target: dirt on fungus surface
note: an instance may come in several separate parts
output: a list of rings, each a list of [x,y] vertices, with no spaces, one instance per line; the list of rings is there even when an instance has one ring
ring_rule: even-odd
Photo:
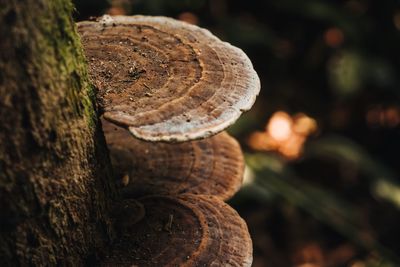
[[[203,229],[197,215],[189,208],[182,205],[177,205],[177,202],[164,197],[161,206],[158,198],[148,198],[141,201],[144,205],[145,209],[145,214],[141,220],[134,224],[130,224],[130,220],[126,218],[126,214],[121,214],[119,220],[126,221],[120,225],[118,231],[120,235],[120,239],[115,243],[109,256],[104,259],[103,266],[132,266],[132,264],[139,266],[174,266],[189,259],[193,252],[198,251],[203,235]],[[129,202],[125,201],[125,205],[131,205]]]
[[[195,53],[191,47],[182,43],[179,39],[150,27],[139,25],[130,25],[125,27],[111,28],[105,28],[102,35],[94,34],[83,39],[85,47],[92,80],[99,91],[98,98],[103,109],[118,110],[118,105],[129,105],[130,110],[123,111],[134,116],[137,112],[149,111],[167,102],[184,95],[191,86],[198,82],[201,77],[201,68]],[[180,61],[171,61],[170,57],[180,57]],[[149,39],[159,41],[150,43]],[[170,48],[170,51],[165,51],[165,48]]]
[[[104,110],[117,110],[121,109],[120,105],[128,105],[130,109],[123,112],[134,115],[140,112],[149,111],[177,98],[184,96],[190,88],[200,80],[202,70],[193,48],[172,35],[148,26],[131,24],[117,27],[105,27],[101,34],[95,32],[85,35],[82,39],[89,65],[91,78],[99,92],[98,97]]]

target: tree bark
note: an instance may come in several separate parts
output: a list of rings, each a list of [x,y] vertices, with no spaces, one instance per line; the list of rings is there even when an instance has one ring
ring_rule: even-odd
[[[96,259],[99,249],[107,243],[112,236],[112,229],[107,213],[110,199],[115,196],[111,181],[111,170],[103,136],[97,119],[93,90],[88,80],[80,42],[71,18],[72,6],[67,0],[3,0],[0,4],[0,202],[0,266],[55,265],[69,265],[73,266],[88,265],[92,259]]]

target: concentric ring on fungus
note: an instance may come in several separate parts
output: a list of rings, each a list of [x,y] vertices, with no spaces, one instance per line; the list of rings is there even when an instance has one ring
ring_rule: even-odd
[[[235,122],[242,112],[251,108],[260,89],[260,83],[250,61],[243,51],[215,37],[208,31],[187,23],[164,17],[136,16],[118,16],[114,17],[106,16],[99,21],[88,21],[77,23],[89,67],[89,74],[98,91],[97,97],[105,119],[128,128],[135,137],[150,141],[161,141],[178,142],[202,138],[216,134]]]
[[[242,183],[244,168],[244,159],[238,142],[225,132],[221,133],[209,138],[200,140],[180,143],[156,143],[142,141],[134,138],[127,130],[105,120],[101,120],[110,154],[111,161],[115,171],[116,177],[120,179],[124,197],[135,197],[152,194],[164,194],[173,195],[183,193],[191,193],[217,196],[226,201],[238,191]]]
[[[185,194],[174,197],[162,196],[149,196],[139,199],[144,207],[146,215],[140,220],[133,224],[121,224],[121,238],[117,240],[102,262],[101,266],[221,266],[244,267],[251,266],[252,260],[252,243],[245,223],[236,212],[219,198],[211,196]],[[129,209],[130,200],[125,200],[125,211]],[[119,219],[129,220],[124,212]]]

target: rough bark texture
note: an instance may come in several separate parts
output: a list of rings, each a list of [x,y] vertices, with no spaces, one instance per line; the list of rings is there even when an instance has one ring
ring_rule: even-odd
[[[0,4],[0,197],[0,266],[33,265],[68,265],[77,266],[85,264],[97,255],[98,248],[105,244],[112,235],[110,224],[106,211],[113,193],[110,183],[110,171],[103,138],[97,120],[93,93],[88,81],[80,45],[70,14],[73,6],[66,0],[4,0]]]

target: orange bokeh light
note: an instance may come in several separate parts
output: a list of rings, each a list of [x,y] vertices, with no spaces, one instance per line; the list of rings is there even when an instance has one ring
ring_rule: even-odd
[[[383,107],[379,105],[371,108],[367,111],[366,116],[366,121],[368,125],[370,128],[383,127],[392,128],[397,127],[400,123],[400,107],[396,106],[393,106]]]
[[[199,21],[198,17],[194,14],[190,12],[184,12],[180,14],[179,13],[178,18],[179,20],[184,21],[191,24],[197,25],[199,22]]]
[[[113,16],[120,15],[126,15],[126,10],[121,7],[113,7],[109,8],[106,12],[106,14]]]
[[[292,117],[284,111],[278,111],[272,115],[268,123],[267,124],[264,132],[255,132],[251,134],[248,140],[248,143],[251,148],[262,151],[275,151],[290,159],[296,158],[300,156],[304,143],[309,135],[317,130],[317,124],[315,120],[302,113],[297,114]]]
[[[339,47],[344,41],[344,35],[342,31],[339,28],[333,27],[325,31],[324,36],[324,40],[327,45],[334,48]]]
[[[268,133],[272,136],[271,137],[278,141],[283,141],[287,140],[290,136],[292,132],[292,120],[290,116],[287,113],[283,112],[276,112],[271,118],[268,124],[266,129]]]

